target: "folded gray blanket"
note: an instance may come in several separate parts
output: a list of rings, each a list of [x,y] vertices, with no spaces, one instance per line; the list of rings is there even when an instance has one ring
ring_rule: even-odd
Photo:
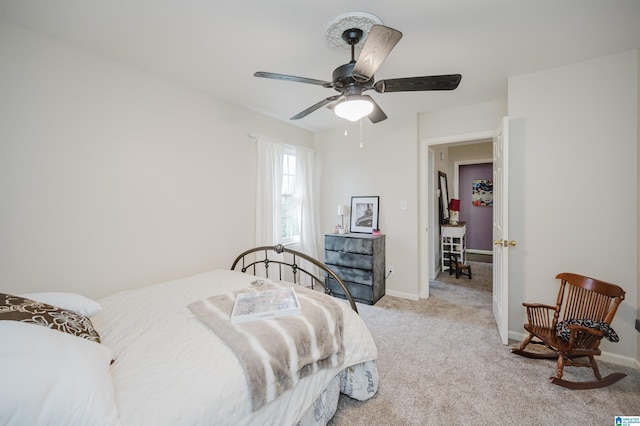
[[[295,291],[300,303],[301,315],[273,318],[237,324],[230,321],[230,316],[237,292],[213,296],[187,305],[197,318],[210,328],[233,350],[243,367],[251,397],[250,410],[254,411],[278,397],[282,393],[296,385],[300,379],[321,369],[340,366],[344,362],[343,321],[342,311],[336,300],[319,292],[295,285]],[[264,286],[270,288],[281,286],[281,284],[269,283]],[[243,291],[257,291],[252,288]]]

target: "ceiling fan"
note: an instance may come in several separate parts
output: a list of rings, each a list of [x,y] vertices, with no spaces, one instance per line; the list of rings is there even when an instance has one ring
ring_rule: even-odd
[[[332,81],[326,81],[295,76],[261,71],[254,73],[255,77],[283,80],[318,85],[336,90],[339,94],[328,97],[292,117],[291,120],[296,120],[304,117],[324,106],[332,108],[337,115],[353,122],[367,116],[372,123],[377,123],[386,119],[386,115],[371,96],[362,94],[368,90],[374,90],[378,93],[444,90],[453,90],[457,88],[461,80],[461,74],[437,75],[391,79],[375,81],[374,74],[379,67],[402,37],[402,32],[382,25],[376,24],[371,27],[357,60],[355,58],[355,47],[358,42],[363,39],[363,30],[359,28],[346,29],[342,34],[342,38],[351,48],[351,62],[340,66],[333,71]]]

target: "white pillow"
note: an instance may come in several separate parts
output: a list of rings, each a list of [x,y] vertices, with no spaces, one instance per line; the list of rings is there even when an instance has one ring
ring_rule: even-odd
[[[86,316],[90,317],[98,313],[102,308],[98,302],[76,293],[60,292],[41,292],[39,293],[29,293],[19,294],[18,296],[26,298],[76,312]]]
[[[6,320],[2,320],[0,326],[0,425],[62,425],[119,425],[113,385],[109,370],[111,359],[111,350],[104,345],[38,325]]]

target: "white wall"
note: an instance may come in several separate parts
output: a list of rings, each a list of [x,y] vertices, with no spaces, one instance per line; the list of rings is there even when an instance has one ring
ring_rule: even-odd
[[[336,214],[338,204],[350,205],[351,196],[380,196],[379,228],[386,237],[386,264],[394,266],[395,272],[386,281],[387,294],[414,299],[418,299],[418,278],[417,227],[418,212],[417,197],[418,169],[417,116],[393,117],[377,124],[363,123],[362,146],[360,149],[360,132],[357,125],[349,125],[349,136],[344,136],[344,129],[316,132],[314,144],[322,163],[321,194],[321,207],[322,229],[325,233],[332,232],[335,225],[340,223],[340,219]],[[406,202],[406,210],[400,208],[402,200]],[[323,247],[319,247],[319,252],[323,254]]]
[[[497,129],[501,119],[506,115],[507,108],[507,104],[506,100],[499,100],[444,110],[421,114],[419,122],[419,134],[420,140],[428,139],[430,143],[439,142],[445,143],[462,140],[467,134],[475,134],[487,131],[494,131]]]
[[[636,50],[621,54],[509,79],[510,155],[509,238],[517,241],[517,247],[510,251],[509,274],[510,289],[509,306],[509,329],[514,333],[522,333],[521,326],[526,320],[522,301],[554,304],[557,291],[556,273],[574,272],[615,283],[624,288],[627,294],[612,325],[621,337],[620,343],[603,342],[602,349],[627,359],[637,359],[636,344],[638,334],[633,327],[638,308],[637,179],[638,112],[637,108],[638,60]]]
[[[221,101],[166,80],[83,51],[0,21],[0,241],[0,292],[21,292],[46,290],[77,291],[95,298],[119,290],[192,274],[214,267],[229,267],[237,253],[254,245],[255,148],[247,134],[259,133],[293,144],[313,145],[311,133]]]

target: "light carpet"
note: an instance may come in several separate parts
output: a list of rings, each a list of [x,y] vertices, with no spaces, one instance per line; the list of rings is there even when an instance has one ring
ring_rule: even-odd
[[[379,350],[378,364],[380,385],[377,395],[368,401],[360,402],[341,395],[338,410],[329,425],[479,425],[502,424],[563,425],[614,425],[615,416],[640,416],[640,373],[632,368],[610,364],[598,359],[601,375],[605,376],[616,371],[628,374],[626,378],[608,387],[591,390],[571,390],[549,383],[548,377],[555,374],[556,360],[532,360],[510,353],[510,346],[517,346],[519,342],[512,341],[509,346],[501,345],[491,308],[491,264],[470,261],[473,269],[473,280],[441,274],[430,285],[430,298],[415,302],[386,295],[375,306],[357,305],[361,315],[371,331]],[[587,368],[565,367],[565,380],[594,380],[593,371]]]

